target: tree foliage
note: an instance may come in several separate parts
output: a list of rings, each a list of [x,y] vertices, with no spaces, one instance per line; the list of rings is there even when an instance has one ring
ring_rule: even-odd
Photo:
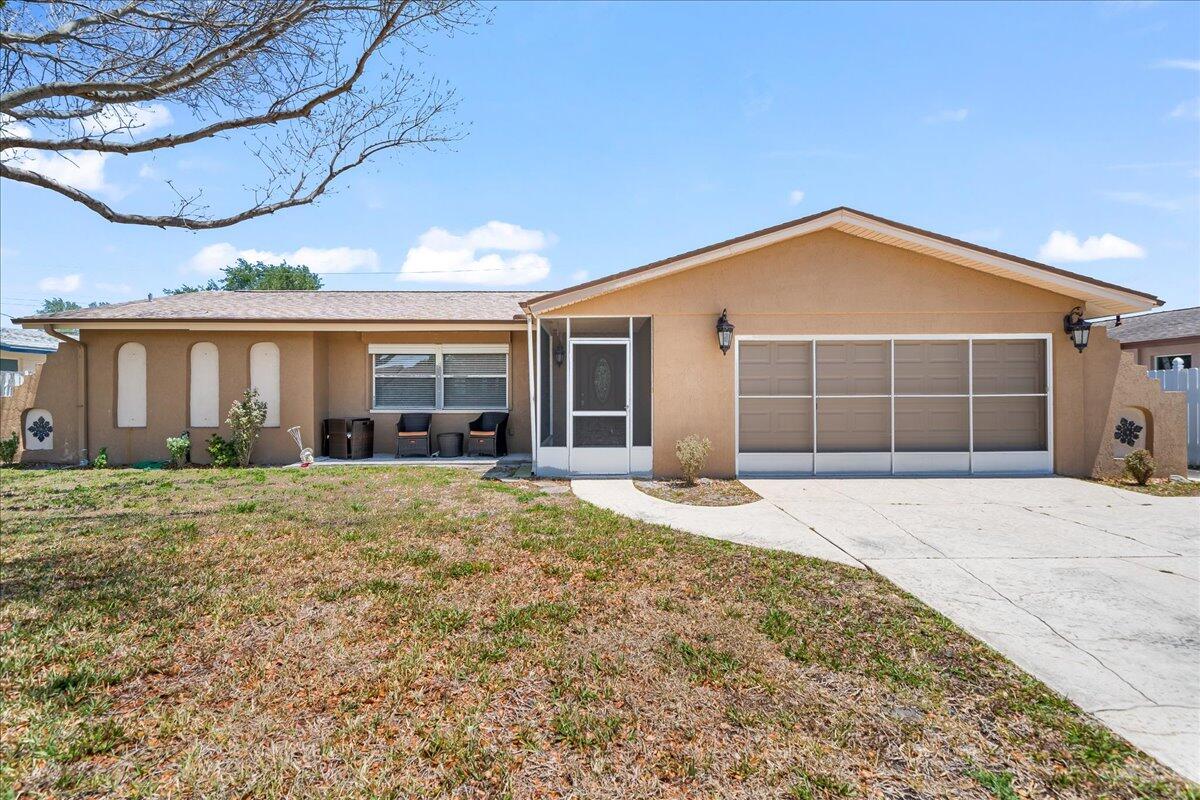
[[[453,93],[408,68],[431,38],[471,27],[480,13],[470,0],[53,0],[9,0],[0,6],[0,177],[47,189],[80,203],[111,222],[191,229],[218,228],[316,201],[341,176],[379,154],[407,147],[431,147],[457,138],[459,130],[444,120],[453,105]],[[223,137],[243,140],[261,167],[262,175],[238,209],[211,215],[202,192],[181,186],[177,176],[164,179],[177,198],[170,213],[137,213],[112,208],[85,185],[64,178],[60,166],[77,161],[158,154]]]
[[[284,261],[278,264],[267,264],[261,261],[252,263],[240,257],[234,265],[223,268],[223,277],[219,280],[211,279],[204,285],[191,285],[185,284],[177,289],[164,289],[165,294],[179,294],[203,291],[289,290],[319,290],[323,285],[321,278],[303,265],[291,265]]]

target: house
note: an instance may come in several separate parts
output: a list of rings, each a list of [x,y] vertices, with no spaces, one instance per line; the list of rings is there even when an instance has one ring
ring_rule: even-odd
[[[40,330],[31,330],[5,327],[0,329],[0,372],[17,373],[27,373],[46,360],[47,355],[56,351],[59,341]]]
[[[1200,365],[1200,306],[1175,310],[1154,312],[1121,318],[1119,324],[1114,321],[1105,322],[1108,338],[1118,341],[1124,350],[1131,351],[1135,360],[1149,370],[1168,370],[1174,368],[1175,359],[1181,359],[1184,369]]]
[[[24,443],[43,448],[22,458],[75,462],[106,448],[111,464],[166,458],[164,439],[188,429],[197,442],[224,430],[225,411],[247,386],[255,386],[268,403],[268,421],[255,457],[268,464],[295,461],[296,449],[285,429],[296,425],[310,444],[327,416],[372,416],[377,454],[393,452],[396,421],[404,410],[433,412],[435,431],[460,431],[481,410],[508,410],[508,450],[531,453],[538,474],[678,474],[674,442],[692,432],[712,440],[708,474],[1109,474],[1115,471],[1113,430],[1128,408],[1144,410],[1146,442],[1166,471],[1184,469],[1184,398],[1163,391],[1097,327],[1081,350],[1066,327],[1088,333],[1078,319],[1144,311],[1162,303],[1151,295],[846,208],[837,208],[554,292],[201,292],[18,319],[24,327],[78,327],[80,343],[59,347],[21,403]],[[44,440],[29,439],[33,424],[54,431]]]

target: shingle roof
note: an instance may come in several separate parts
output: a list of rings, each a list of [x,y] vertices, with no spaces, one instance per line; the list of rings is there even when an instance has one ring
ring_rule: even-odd
[[[44,321],[67,322],[107,321],[218,321],[345,322],[442,321],[471,322],[509,322],[524,315],[518,303],[540,293],[535,291],[252,291],[236,292],[214,291],[179,294],[44,315],[35,315],[13,320],[19,323]]]
[[[1137,342],[1194,337],[1200,337],[1200,306],[1182,309],[1147,313],[1134,316],[1122,317],[1121,326],[1115,326],[1112,320],[1103,323],[1108,329],[1108,338],[1123,342]]]
[[[4,327],[0,329],[0,347],[7,349],[17,348],[28,351],[53,352],[57,350],[59,341],[53,337],[39,330],[30,330]]]

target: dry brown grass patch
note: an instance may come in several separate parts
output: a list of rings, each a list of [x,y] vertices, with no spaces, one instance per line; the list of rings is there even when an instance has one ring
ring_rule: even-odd
[[[765,552],[640,524],[529,484],[493,484],[469,473],[427,469],[323,468],[318,470],[5,472],[0,487],[4,507],[3,594],[0,604],[0,796],[489,797],[631,796],[698,797],[983,796],[1009,784],[1021,796],[1142,798],[1189,796],[1175,777],[879,576],[786,553]]]

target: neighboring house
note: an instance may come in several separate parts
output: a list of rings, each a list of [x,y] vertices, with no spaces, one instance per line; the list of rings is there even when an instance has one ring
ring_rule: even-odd
[[[207,459],[201,442],[214,433],[226,434],[225,412],[248,385],[258,388],[270,410],[255,459],[270,464],[297,460],[287,427],[300,426],[305,443],[313,443],[326,417],[371,416],[377,454],[395,451],[395,424],[403,411],[433,412],[433,432],[460,431],[482,410],[509,410],[508,450],[532,454],[538,474],[678,474],[675,441],[692,432],[712,440],[707,474],[817,473],[890,474],[1114,473],[1113,431],[1129,407],[1145,410],[1144,440],[1166,472],[1184,469],[1184,400],[1165,392],[1097,329],[1081,353],[1064,330],[1064,317],[1078,306],[1090,318],[1144,311],[1162,303],[1150,295],[849,209],[838,208],[559,291],[200,292],[19,319],[21,325],[79,327],[80,345],[60,348],[25,402],[23,429],[45,435],[28,459],[76,461],[105,447],[112,464],[166,458],[165,438],[190,429],[197,461]],[[734,329],[722,350],[716,327],[724,309]]]
[[[1175,310],[1155,312],[1121,318],[1119,326],[1113,320],[1103,323],[1108,329],[1108,337],[1119,342],[1122,349],[1132,351],[1135,361],[1151,370],[1173,370],[1176,357],[1182,359],[1184,368],[1200,367],[1200,306]]]
[[[49,354],[57,350],[59,341],[40,330],[7,328],[0,328],[0,372],[25,373],[31,372],[36,366],[44,362]]]

